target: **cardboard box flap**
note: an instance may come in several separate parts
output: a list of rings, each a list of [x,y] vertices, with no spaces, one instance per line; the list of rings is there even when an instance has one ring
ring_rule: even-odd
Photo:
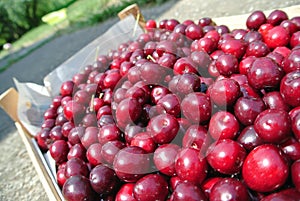
[[[3,109],[10,117],[13,121],[18,122],[19,122],[18,115],[17,116],[18,104],[18,93],[15,88],[10,88],[0,95],[0,105]]]

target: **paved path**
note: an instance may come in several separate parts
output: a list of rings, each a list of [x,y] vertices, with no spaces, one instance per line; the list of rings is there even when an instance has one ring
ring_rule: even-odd
[[[36,200],[42,201],[48,199],[31,163],[28,155],[22,142],[17,133],[13,123],[1,108],[0,110],[0,200],[6,201],[11,200],[33,201]],[[117,21],[117,18],[114,18],[96,26],[87,28],[70,34],[55,38],[41,47],[34,51],[26,57],[12,65],[9,69],[0,74],[0,94],[8,88],[13,86],[12,76],[23,82],[34,82],[42,85],[42,78],[64,61],[95,38],[103,33]],[[269,0],[260,1],[250,0],[241,1],[237,0],[229,0],[225,1],[217,0],[183,0],[179,1],[171,0],[167,3],[159,7],[141,9],[147,19],[151,18],[159,20],[165,18],[175,18],[181,21],[188,19],[198,20],[201,17],[218,17],[248,13],[258,9],[265,10],[280,8],[298,4],[300,4],[300,0],[277,1]]]

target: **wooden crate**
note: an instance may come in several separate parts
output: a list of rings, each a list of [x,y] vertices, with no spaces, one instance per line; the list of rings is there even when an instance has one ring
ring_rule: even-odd
[[[43,186],[50,200],[63,201],[62,195],[60,190],[58,186],[42,153],[39,149],[37,145],[33,136],[22,125],[18,119],[17,113],[18,93],[14,88],[7,89],[7,91],[0,95],[0,105],[4,110],[13,120],[20,136],[21,137],[38,175]],[[214,22],[219,25],[223,24],[228,26],[230,29],[245,28],[245,23],[247,18],[250,14],[246,14],[240,15],[226,17],[216,18],[213,19]],[[120,19],[132,14],[138,21],[141,27],[145,25],[145,21],[137,5],[132,5],[119,13]],[[300,6],[296,5],[298,6],[294,6],[281,9],[288,13],[289,17],[291,18],[300,14]],[[264,11],[266,15],[272,11]]]

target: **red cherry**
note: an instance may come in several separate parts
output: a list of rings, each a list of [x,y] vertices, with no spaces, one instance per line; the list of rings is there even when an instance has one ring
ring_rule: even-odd
[[[242,175],[245,182],[247,186],[251,189],[255,191],[262,192],[270,192],[279,188],[284,184],[289,174],[289,168],[287,163],[279,148],[274,145],[270,144],[265,144],[257,147],[250,152],[245,159],[244,164],[242,168]]]

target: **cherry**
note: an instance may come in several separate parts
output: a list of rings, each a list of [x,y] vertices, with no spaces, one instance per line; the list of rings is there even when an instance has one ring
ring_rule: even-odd
[[[170,143],[176,136],[179,129],[179,124],[176,118],[173,116],[169,114],[160,114],[160,115],[153,117],[150,121],[147,126],[147,130],[155,143],[160,144]]]
[[[246,53],[247,57],[252,56],[259,57],[263,57],[267,55],[270,51],[269,47],[268,46],[265,42],[259,41],[252,41],[254,42],[250,42],[246,50]]]
[[[264,102],[259,98],[241,97],[236,101],[236,102],[234,106],[234,113],[236,117],[242,124],[246,126],[251,125],[253,124],[257,116],[258,115],[263,111],[266,109]]]
[[[83,146],[82,144],[76,144],[71,147],[67,156],[68,160],[70,160],[72,158],[78,158],[84,161],[88,160],[86,158],[86,150]]]
[[[88,147],[88,148],[86,152],[86,157],[88,161],[91,165],[93,167],[94,167],[102,163],[103,161],[103,159],[100,150],[101,152],[102,145],[98,143],[95,143]]]
[[[59,164],[64,162],[67,161],[67,156],[69,151],[69,147],[66,141],[62,140],[58,140],[52,143],[49,149],[51,157],[55,160],[55,162]]]
[[[69,178],[65,183],[62,189],[62,193],[65,199],[69,201],[88,200],[93,200],[96,198],[96,194],[93,190],[90,183],[90,180],[85,177],[80,175],[76,175]]]
[[[239,83],[234,80],[229,78],[226,78],[218,80],[211,86],[210,91],[210,96],[213,102],[219,106],[228,106],[233,105],[238,98],[241,94],[240,92],[240,88]]]
[[[289,137],[291,129],[290,127],[291,123],[291,120],[287,112],[283,111],[284,110],[272,109],[267,109],[258,115],[254,123],[254,126],[255,130],[260,137],[266,142],[275,143],[279,143],[283,141]]]
[[[266,18],[265,14],[262,11],[258,10],[253,12],[248,16],[248,17],[246,21],[246,25],[248,29],[251,29],[258,30],[261,25],[265,23],[267,19]]]
[[[180,114],[181,111],[179,98],[174,94],[167,94],[161,98],[157,103],[157,106],[163,108],[165,112],[176,117]]]
[[[290,44],[291,48],[293,48],[297,46],[298,45],[300,45],[300,31],[296,31],[298,32],[294,32],[291,37],[290,40]]]
[[[63,109],[64,114],[67,119],[70,120],[71,120],[77,123],[81,121],[81,120],[84,115],[84,113],[85,109],[83,105],[76,102],[72,100],[68,102],[67,102]]]
[[[270,92],[264,95],[263,100],[268,109],[281,109],[287,112],[291,110],[290,109],[289,105],[284,102],[283,98],[280,93],[281,92],[276,91]]]
[[[176,26],[176,25],[180,24],[178,20],[174,19],[170,19],[166,21],[165,28],[166,29],[170,31],[173,31]]]
[[[280,85],[280,92],[282,96],[284,101],[288,104],[294,107],[300,106],[300,83],[299,85],[300,79],[300,71],[298,70],[296,71],[294,71],[287,74],[282,78]]]
[[[71,129],[68,135],[68,141],[73,145],[78,144],[76,143],[81,143],[81,139],[83,136],[85,132],[85,128],[81,126],[77,127],[75,127]]]
[[[207,151],[207,160],[211,167],[217,171],[224,174],[235,174],[239,172],[240,172],[244,160],[247,154],[245,150],[241,144],[230,139],[222,139],[224,140],[220,140],[215,143],[211,144]]]
[[[134,196],[137,200],[144,201],[149,201],[153,200],[162,201],[166,200],[167,197],[169,192],[168,189],[168,184],[164,177],[160,175],[156,174],[148,174],[137,181],[135,184],[133,192]]]
[[[126,183],[122,185],[122,186],[117,193],[115,199],[115,201],[136,201],[138,200],[134,198],[133,190],[134,190],[135,183]]]
[[[268,16],[267,19],[267,23],[272,24],[274,26],[278,25],[283,21],[288,19],[288,17],[286,13],[284,11],[280,10],[276,10],[272,11]]]
[[[133,137],[130,143],[131,146],[136,146],[141,148],[147,153],[153,153],[155,150],[157,146],[157,145],[154,141],[154,140],[150,135],[150,133],[146,132],[141,132],[143,133],[138,133],[135,135]]]
[[[294,115],[296,116],[292,118],[292,124],[291,122],[292,126],[292,130],[295,137],[299,140],[300,138],[300,114],[296,114],[298,115]]]
[[[179,95],[180,94],[186,95],[192,92],[194,92],[199,91],[200,87],[200,77],[193,73],[185,73],[181,75],[180,74],[177,85],[176,86],[176,91]]]
[[[239,201],[237,200],[251,201],[250,196],[245,185],[240,181],[236,179],[232,178],[223,178],[216,182],[212,188],[210,193],[209,196],[209,200],[211,201],[224,200],[232,200]]]
[[[197,66],[195,62],[189,57],[183,57],[179,59],[178,59],[174,65],[173,68],[174,74],[178,75],[179,74],[189,73],[193,73],[197,74]]]
[[[61,128],[61,132],[64,137],[68,138],[68,136],[71,130],[75,127],[73,123],[68,121],[69,122],[65,122],[62,126]]]
[[[296,70],[300,70],[300,66],[298,60],[299,62],[300,56],[300,49],[294,49],[296,50],[292,50],[289,55],[286,56],[288,57],[285,57],[282,63],[283,63],[283,70],[287,73],[289,73]]]
[[[65,174],[66,178],[69,178],[76,175],[81,175],[87,177],[88,177],[89,173],[90,173],[87,164],[85,162],[78,158],[72,158],[66,162],[65,170]]]
[[[176,173],[181,180],[186,180],[193,183],[197,185],[203,182],[207,174],[207,171],[208,167],[206,159],[198,150],[191,148],[182,148],[178,153],[175,160],[175,167]]]
[[[185,117],[189,120],[194,123],[202,123],[210,119],[211,113],[211,102],[209,96],[201,92],[195,92],[189,94],[182,100],[181,105],[182,111]]]
[[[246,47],[245,42],[241,41],[243,40],[233,39],[229,39],[231,40],[225,40],[220,46],[221,50],[226,53],[234,55],[237,59],[241,59],[244,54],[246,50]]]
[[[202,29],[199,25],[193,24],[191,24],[187,26],[185,30],[185,33],[186,37],[190,38],[188,39],[196,40],[202,38],[204,34]]]
[[[261,199],[261,201],[275,201],[273,200],[282,201],[291,201],[298,200],[300,198],[300,194],[297,190],[293,188],[289,188],[289,189],[282,190],[278,192],[272,193],[271,194],[266,196]]]
[[[117,175],[116,177],[116,173],[111,169],[110,168],[103,165],[98,165],[92,169],[89,176],[90,182],[93,189],[93,190],[102,195],[105,194],[110,194],[114,192],[117,189],[119,181]]]
[[[249,44],[255,41],[262,41],[262,35],[257,31],[248,31],[244,36],[244,41],[248,43]]]
[[[296,189],[299,191],[300,189],[300,160],[298,160],[294,162],[291,167],[291,172],[292,180],[294,184]]]
[[[281,145],[282,150],[288,157],[290,159],[293,161],[295,161],[299,159],[300,159],[300,142],[296,141],[296,139],[292,138],[290,139],[286,142],[282,144]]]
[[[251,189],[255,191],[262,192],[270,192],[279,188],[284,184],[289,174],[289,168],[287,163],[279,148],[274,145],[270,144],[265,144],[256,147],[247,155],[242,168],[242,175],[245,182],[247,186]]]
[[[280,81],[283,75],[283,72],[280,66],[277,65],[272,59],[265,57],[260,57],[262,58],[257,58],[252,64],[248,71],[247,77],[248,77],[249,84],[255,88],[255,89],[272,88],[276,88],[280,83]]]
[[[66,171],[62,168],[63,169],[58,169],[56,173],[57,182],[60,188],[62,188],[67,179],[65,176],[64,171]]]
[[[129,182],[135,182],[146,174],[149,173],[150,164],[149,159],[149,157],[143,149],[139,147],[133,146],[129,146],[120,150],[116,155],[114,159],[113,165],[113,169],[114,169],[117,175],[122,181]]]
[[[269,48],[273,49],[280,46],[285,46],[289,43],[290,39],[289,32],[284,28],[280,26],[275,26],[267,32],[265,36],[263,37],[265,42],[268,46]]]
[[[60,91],[61,96],[72,96],[73,92],[75,91],[74,82],[72,81],[67,81],[63,82],[61,86]]]
[[[192,201],[207,201],[207,199],[205,195],[202,191],[198,186],[188,182],[181,182],[177,184],[170,198],[170,201],[183,201],[187,200]]]
[[[89,127],[85,129],[85,132],[81,139],[81,142],[83,146],[87,149],[92,145],[92,144],[97,143],[99,142],[98,137],[99,128],[97,127]]]
[[[246,150],[250,151],[254,148],[258,146],[263,144],[264,142],[258,135],[255,130],[253,125],[251,125],[246,127],[241,131],[241,132],[238,137],[236,141],[242,145]]]
[[[238,61],[236,57],[230,54],[224,54],[219,56],[215,63],[217,69],[220,74],[225,76],[229,76],[238,71]]]
[[[153,160],[156,167],[160,172],[169,176],[174,176],[176,175],[175,166],[175,159],[178,152],[180,148],[178,145],[169,143],[171,144],[165,144],[158,147],[155,151],[153,156]]]
[[[123,100],[118,104],[116,111],[115,120],[116,118],[117,123],[120,128],[125,128],[127,124],[134,124],[135,121],[137,121],[141,114],[142,110],[141,106],[136,99],[132,98],[128,98]]]
[[[248,71],[248,69],[253,65],[251,64],[255,61],[256,57],[252,56],[249,56],[243,59],[239,62],[239,73],[242,74],[247,75]]]
[[[100,144],[104,144],[109,141],[119,140],[121,137],[121,132],[119,128],[115,125],[113,124],[109,124],[100,128],[98,134],[98,139]]]

